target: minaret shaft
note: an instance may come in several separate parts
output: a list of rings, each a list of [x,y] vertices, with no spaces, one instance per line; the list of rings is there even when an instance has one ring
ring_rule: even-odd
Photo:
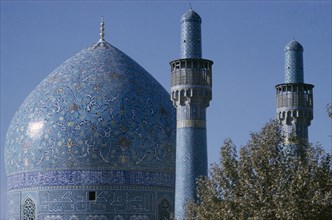
[[[303,76],[303,51],[301,50],[295,50],[289,51],[291,50],[286,50],[285,53],[285,83],[303,83],[304,81]]]
[[[177,129],[176,152],[176,176],[175,199],[175,220],[181,220],[185,219],[185,212],[189,201],[196,201],[196,178],[203,176],[207,176],[207,149],[206,126],[206,110],[212,97],[212,61],[201,58],[201,19],[198,14],[191,9],[183,15],[181,21],[181,59],[170,62],[172,79],[171,84],[171,98],[175,107],[177,108]]]
[[[185,210],[189,201],[196,201],[196,178],[203,176],[207,176],[207,151],[206,128],[206,109],[209,105],[209,101],[213,98],[211,89],[212,83],[212,61],[200,59],[181,59],[171,62],[172,70],[172,77],[171,98],[175,107],[177,108],[177,128],[176,151],[176,172],[175,205],[175,215],[176,219],[185,219]]]

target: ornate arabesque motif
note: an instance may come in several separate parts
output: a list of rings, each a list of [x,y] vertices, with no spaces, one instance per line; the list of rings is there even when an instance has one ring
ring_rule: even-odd
[[[127,185],[146,186],[169,187],[174,187],[175,178],[174,174],[157,173],[136,171],[112,170],[85,171],[79,170],[57,170],[53,171],[42,171],[16,174],[8,177],[8,184],[9,190],[15,189],[35,187],[59,186],[63,187],[80,186],[92,186],[96,187],[101,186],[116,186]]]
[[[140,170],[156,172],[161,171],[168,173],[174,172],[175,139],[175,110],[172,106],[168,94],[157,81],[133,60],[106,42],[100,42],[82,51],[68,60],[47,77],[27,98],[15,115],[7,134],[6,151],[6,167],[9,175],[19,172],[60,169],[107,169]]]

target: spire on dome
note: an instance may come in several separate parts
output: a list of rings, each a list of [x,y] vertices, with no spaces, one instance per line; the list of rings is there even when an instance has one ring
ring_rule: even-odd
[[[103,15],[101,20],[100,27],[100,40],[98,41],[102,42],[106,41],[104,39],[104,34],[105,36],[104,31],[104,18]]]

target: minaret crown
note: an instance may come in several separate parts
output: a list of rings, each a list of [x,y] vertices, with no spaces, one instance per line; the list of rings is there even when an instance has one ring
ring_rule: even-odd
[[[186,21],[192,21],[201,23],[201,18],[197,12],[195,12],[191,7],[189,10],[182,15],[181,19],[181,23],[185,22]]]
[[[194,10],[190,9],[187,12],[182,15],[181,20],[181,53],[180,57],[183,59],[189,58],[200,59],[202,58],[201,45],[201,22],[202,22],[201,18]]]
[[[287,44],[286,45],[284,51],[302,51],[303,53],[303,47],[299,42],[294,39]]]
[[[285,53],[285,83],[302,83],[304,82],[303,71],[303,48],[301,44],[297,41],[295,40],[290,41],[285,47],[284,51]]]

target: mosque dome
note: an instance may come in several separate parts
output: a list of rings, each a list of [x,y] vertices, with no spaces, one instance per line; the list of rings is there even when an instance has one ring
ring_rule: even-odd
[[[8,207],[11,219],[27,219],[38,214],[38,219],[149,219],[168,218],[174,203],[175,165],[175,111],[167,91],[145,70],[131,58],[104,40],[103,23],[101,29],[101,39],[95,44],[81,51],[66,61],[45,78],[29,95],[15,114],[7,131],[5,150],[5,163],[7,175]]]
[[[293,50],[299,51],[303,51],[303,47],[302,46],[298,41],[294,40],[291,41],[286,45],[284,50],[287,51],[295,51]]]
[[[5,158],[6,169],[9,176],[17,173],[48,170],[124,170],[158,172],[174,174],[175,164],[175,109],[172,105],[167,91],[145,70],[132,59],[116,48],[104,41],[100,41],[89,48],[83,50],[62,64],[38,85],[26,99],[16,113],[11,123],[6,137]]]
[[[187,21],[193,21],[201,23],[201,18],[198,13],[197,13],[193,10],[191,9],[189,10],[182,15],[181,19],[181,23]]]

